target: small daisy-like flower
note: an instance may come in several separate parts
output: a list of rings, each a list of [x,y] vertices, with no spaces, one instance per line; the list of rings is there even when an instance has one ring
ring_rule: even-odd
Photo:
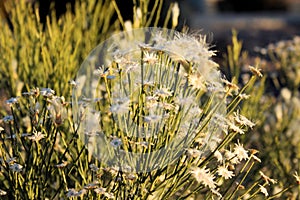
[[[223,157],[221,153],[219,152],[221,151],[216,150],[214,154],[214,157],[218,159],[216,160],[220,163],[222,163],[223,159]]]
[[[216,184],[214,180],[214,176],[210,173],[208,169],[202,168],[194,167],[193,169],[192,167],[191,174],[193,175],[197,182],[203,184],[205,186],[211,188],[209,189],[214,189],[216,188]]]
[[[18,97],[13,97],[11,98],[7,100],[6,99],[6,104],[10,105],[11,106],[14,104],[18,103]]]
[[[244,149],[243,145],[238,142],[239,143],[235,144],[234,151],[233,153],[237,156],[238,160],[241,160],[239,161],[250,158],[248,156],[248,151]]]
[[[234,119],[238,124],[247,126],[251,128],[253,128],[254,125],[255,127],[255,123],[252,122],[244,116],[239,114],[240,113],[234,113]]]
[[[195,73],[190,75],[189,74],[188,81],[189,79],[189,84],[195,89],[206,91],[207,91],[206,82],[204,77],[199,73]]]
[[[67,166],[68,164],[68,162],[67,161],[63,161],[62,163],[55,165],[57,168],[63,168]]]
[[[150,53],[146,51],[144,53],[143,61],[150,64],[154,64],[158,62],[158,59],[156,55],[154,54],[156,53]]]
[[[115,138],[109,143],[115,148],[116,148],[122,145],[122,140],[119,138]]]
[[[9,166],[10,170],[12,170],[14,172],[21,172],[23,168],[23,166],[17,163],[15,163]]]
[[[259,184],[260,188],[260,192],[262,192],[266,197],[269,196],[267,189],[263,186]]]
[[[295,177],[296,181],[297,184],[300,185],[300,177],[296,171],[293,175]]]
[[[14,119],[12,115],[6,115],[2,120],[4,121],[2,122],[8,123],[13,121]]]
[[[240,96],[239,97],[242,99],[249,99],[250,97],[251,96],[243,93],[238,95]]]
[[[40,132],[36,132],[38,133],[34,133],[33,135],[27,136],[28,138],[29,139],[33,141],[37,142],[45,137],[45,135]]]
[[[201,155],[201,151],[196,149],[188,149],[187,151],[187,155],[190,157],[195,158],[200,156]]]
[[[77,82],[73,80],[69,80],[68,82],[73,88],[77,88],[78,83]]]
[[[67,194],[66,194],[68,198],[72,197],[76,197],[77,191],[75,189],[71,188],[69,190],[68,188]]]
[[[223,79],[220,80],[225,84],[228,89],[237,93],[239,89],[239,86],[233,83],[228,81],[229,80]]]
[[[84,193],[85,195],[87,191],[85,189],[79,190],[81,191],[76,191],[76,190],[72,188],[68,190],[67,194],[66,194],[68,198],[75,197],[79,197],[84,195]]]
[[[245,134],[244,130],[243,130],[239,127],[233,123],[229,121],[226,123],[228,124],[230,129],[235,132],[241,134]]]
[[[219,166],[217,170],[217,173],[222,177],[225,179],[230,179],[234,176],[235,176],[233,172],[227,169],[227,167],[223,166]]]
[[[259,171],[259,173],[262,179],[268,184],[271,182],[273,184],[277,183],[277,181],[271,178],[266,175],[261,171]]]
[[[3,196],[7,194],[7,192],[3,190],[0,189],[0,196]]]
[[[45,97],[50,98],[54,96],[55,92],[55,91],[49,88],[43,88],[40,90],[40,94]]]
[[[166,88],[162,88],[160,89],[159,89],[155,91],[155,95],[159,97],[164,98],[171,96],[172,96],[172,92],[168,89]]]
[[[98,194],[104,194],[106,192],[106,188],[101,187],[97,187],[99,188],[94,189],[94,192]]]
[[[235,153],[228,150],[225,151],[225,156],[226,160],[229,160],[231,164],[234,164],[232,165],[236,164],[240,163],[240,162],[236,154]]]
[[[89,167],[93,172],[97,172],[100,168],[99,168],[94,164],[90,164]]]

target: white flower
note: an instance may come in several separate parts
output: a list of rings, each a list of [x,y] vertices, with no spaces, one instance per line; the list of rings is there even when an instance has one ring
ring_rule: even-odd
[[[244,149],[243,145],[238,142],[239,143],[235,144],[234,151],[233,153],[236,155],[239,161],[250,158],[248,156],[248,151]]]
[[[232,152],[228,150],[225,151],[225,156],[226,160],[229,160],[231,164],[238,164],[240,162],[235,153]]]
[[[90,164],[89,167],[93,172],[96,172],[100,169],[94,164]]]
[[[23,168],[23,166],[17,163],[15,163],[9,166],[9,168],[14,172],[21,172]]]
[[[205,78],[199,73],[194,73],[190,75],[189,74],[188,81],[189,79],[189,83],[193,88],[198,89],[203,91],[207,91],[206,82]]]
[[[259,173],[262,179],[263,179],[268,185],[270,181],[273,185],[274,184],[278,182],[276,180],[271,178],[266,175],[261,171],[259,171]]]
[[[34,133],[33,135],[27,136],[28,138],[29,139],[36,142],[44,138],[46,136],[40,132],[36,132],[38,133]]]
[[[158,59],[155,53],[150,53],[146,51],[144,53],[143,61],[150,64],[154,64],[158,62]]]
[[[62,163],[55,165],[57,168],[63,168],[67,166],[68,162],[67,161],[63,161]]]
[[[6,115],[2,120],[4,121],[2,122],[8,123],[13,121],[13,119],[14,119],[12,115]]]
[[[261,73],[261,69],[255,68],[257,67],[249,66],[250,71],[255,75],[259,77],[263,77],[263,74]]]
[[[7,100],[6,99],[6,104],[10,105],[10,106],[14,104],[18,103],[18,97],[13,97],[11,98]]]
[[[260,192],[262,192],[266,197],[269,196],[267,189],[263,186],[259,184],[260,188]]]
[[[221,151],[216,150],[214,154],[214,157],[216,157],[218,162],[221,163],[222,163],[223,159],[223,157],[221,153],[219,152]]]
[[[223,166],[219,166],[217,170],[217,173],[225,179],[231,179],[234,175],[235,174],[231,171],[226,168],[228,167]]]
[[[0,196],[3,196],[7,194],[7,192],[3,190],[0,189]]]
[[[234,119],[238,124],[247,126],[251,128],[256,125],[255,124],[255,123],[252,122],[244,116],[239,114],[240,113],[234,113]]]
[[[129,100],[122,103],[118,104],[115,104],[110,107],[110,110],[112,113],[121,114],[125,113],[129,111],[129,106],[130,102]]]
[[[235,132],[241,134],[245,134],[244,130],[243,130],[239,127],[233,123],[228,120],[227,124],[228,124],[230,129]]]
[[[299,186],[300,184],[300,177],[296,171],[293,175],[296,180],[296,182]]]
[[[84,190],[85,189],[89,190],[94,189],[98,187],[99,183],[97,180],[96,182],[90,183],[84,186]]]
[[[155,95],[159,97],[164,98],[171,96],[172,96],[172,93],[169,89],[165,88],[160,88],[162,89],[158,89],[155,91]]]
[[[55,92],[55,91],[49,88],[43,88],[40,90],[40,94],[45,97],[48,97],[49,98],[54,96]]]
[[[122,140],[119,138],[115,138],[109,143],[115,148],[116,148],[122,145]]]
[[[205,186],[210,188],[211,189],[215,189],[216,187],[216,183],[214,181],[214,176],[210,173],[208,169],[196,167],[193,167],[191,171],[192,176],[193,175],[197,182],[203,184]]]
[[[104,194],[106,192],[106,188],[100,187],[95,189],[94,188],[94,192],[98,194]]]

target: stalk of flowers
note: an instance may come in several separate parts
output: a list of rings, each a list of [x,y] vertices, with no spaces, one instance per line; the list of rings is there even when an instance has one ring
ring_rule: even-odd
[[[1,121],[0,147],[1,167],[1,171],[0,176],[2,180],[0,187],[10,199],[17,198],[27,199],[44,198],[54,196],[56,192],[61,193],[61,185],[68,181],[69,177],[64,181],[62,176],[58,175],[66,165],[63,159],[78,159],[78,155],[82,151],[72,147],[68,147],[74,139],[75,134],[71,135],[67,122],[67,110],[68,104],[63,97],[55,96],[55,91],[49,88],[34,88],[28,92],[24,92],[21,97],[11,98],[5,102],[11,107],[10,115],[4,116]]]
[[[237,140],[239,135],[247,133],[255,124],[238,112],[238,105],[244,99],[246,87],[252,87],[257,77],[263,76],[257,68],[249,67],[254,74],[246,85],[241,89],[233,83],[222,79],[217,64],[210,59],[215,53],[209,50],[204,36],[198,35],[193,36],[165,30],[150,29],[140,30],[114,36],[102,45],[105,49],[95,49],[88,59],[83,63],[81,72],[78,77],[80,88],[85,90],[75,90],[74,97],[79,106],[75,116],[83,134],[79,136],[85,141],[88,148],[100,161],[99,169],[105,169],[99,178],[100,187],[105,188],[105,192],[111,192],[120,198],[160,199],[171,198],[183,198],[201,196],[202,198],[211,196],[233,198],[255,193],[252,189],[244,192],[240,190],[253,167],[260,159],[243,147]],[[147,43],[140,42],[143,38],[147,38]],[[108,182],[106,187],[100,184],[104,182]],[[106,179],[109,171],[110,178]],[[252,184],[257,185],[259,180]],[[265,186],[262,182],[261,188]]]

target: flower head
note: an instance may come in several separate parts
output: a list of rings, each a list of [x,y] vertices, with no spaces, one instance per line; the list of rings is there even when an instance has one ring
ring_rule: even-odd
[[[211,188],[209,189],[214,189],[216,188],[216,184],[214,180],[215,177],[210,173],[208,169],[196,167],[194,167],[193,169],[192,167],[191,173],[194,177],[198,183],[202,183],[205,186]]]
[[[223,166],[219,166],[217,170],[217,173],[222,177],[225,179],[231,179],[234,175],[233,171],[228,170],[227,167]]]
[[[15,163],[9,166],[10,170],[12,170],[14,172],[21,172],[23,168],[23,166],[17,163]]]
[[[239,161],[250,158],[248,156],[248,151],[244,149],[243,145],[238,142],[239,143],[235,144],[234,151],[234,153],[237,157]]]

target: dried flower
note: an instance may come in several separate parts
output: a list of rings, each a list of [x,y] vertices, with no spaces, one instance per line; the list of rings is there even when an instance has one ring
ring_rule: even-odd
[[[264,174],[262,171],[259,171],[259,175],[260,174],[262,179],[263,179],[268,185],[270,181],[273,185],[274,184],[278,182],[277,181],[273,179],[272,179]]]
[[[250,71],[255,75],[259,77],[262,77],[263,76],[261,72],[260,73],[261,69],[256,68],[252,66],[249,66]]]

